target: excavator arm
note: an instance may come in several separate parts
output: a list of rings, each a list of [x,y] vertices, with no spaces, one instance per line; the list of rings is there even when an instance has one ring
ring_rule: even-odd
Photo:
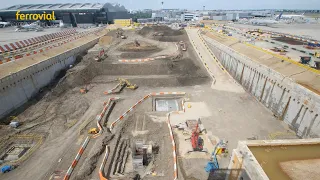
[[[119,81],[121,85],[124,85],[125,83],[126,87],[126,88],[135,90],[136,89],[139,87],[135,84],[131,84],[128,80],[121,78],[116,79]]]

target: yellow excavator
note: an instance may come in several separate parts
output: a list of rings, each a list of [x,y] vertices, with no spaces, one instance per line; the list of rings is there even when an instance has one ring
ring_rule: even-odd
[[[128,80],[121,78],[116,79],[119,81],[121,86],[125,85],[126,87],[126,88],[134,90],[138,88],[139,87],[135,84],[131,84]]]
[[[91,128],[90,130],[89,128],[88,134],[95,134],[99,133],[99,130],[96,128]]]

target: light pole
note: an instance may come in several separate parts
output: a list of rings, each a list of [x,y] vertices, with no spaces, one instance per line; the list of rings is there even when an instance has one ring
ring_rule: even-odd
[[[158,16],[158,21],[159,23],[159,19],[162,18],[164,11],[163,10],[163,6],[164,2],[162,0],[161,5],[161,17],[159,18]]]

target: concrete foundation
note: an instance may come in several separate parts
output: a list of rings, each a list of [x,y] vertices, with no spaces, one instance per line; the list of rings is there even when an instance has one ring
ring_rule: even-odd
[[[11,74],[1,79],[0,80],[0,118],[2,118],[9,113],[22,105],[32,98],[43,87],[49,84],[57,75],[61,70],[66,69],[69,65],[73,64],[75,60],[77,55],[85,51],[93,46],[97,43],[99,38],[98,38],[88,43],[77,47],[76,47],[56,56],[43,61],[37,64],[31,66],[16,73]]]
[[[211,50],[231,76],[259,101],[274,113],[274,115],[285,122],[293,128],[299,137],[320,137],[320,120],[319,116],[320,110],[320,96],[297,83],[289,77],[287,77],[259,63],[254,61],[232,49],[214,40],[205,37]]]
[[[167,112],[174,111],[178,111],[179,109],[178,99],[173,99],[173,98],[171,99],[156,99],[155,102],[155,110],[158,111]]]
[[[17,144],[19,145],[14,145],[10,147],[3,157],[3,159],[1,160],[8,161],[17,160],[22,156],[29,150],[32,145],[28,144]]]
[[[255,180],[268,180],[273,178],[269,178],[263,168],[270,162],[265,162],[259,163],[257,159],[259,159],[255,155],[250,149],[250,147],[255,147],[266,148],[261,152],[260,152],[259,156],[264,153],[268,160],[274,159],[275,154],[273,152],[280,148],[279,153],[291,153],[286,147],[294,146],[294,152],[293,160],[298,159],[302,161],[306,158],[306,159],[310,160],[310,153],[301,153],[301,148],[308,149],[310,145],[316,146],[320,144],[320,138],[313,138],[315,139],[311,139],[279,140],[265,140],[243,141],[239,141],[237,149],[233,150],[228,169],[232,173],[229,173],[226,179],[232,179]],[[274,170],[273,173],[276,173],[276,171],[282,172],[281,168],[275,167],[278,170]],[[305,172],[299,174],[299,176],[303,177],[307,176]],[[232,172],[233,169],[243,169],[240,171]],[[299,151],[295,149],[299,147]]]

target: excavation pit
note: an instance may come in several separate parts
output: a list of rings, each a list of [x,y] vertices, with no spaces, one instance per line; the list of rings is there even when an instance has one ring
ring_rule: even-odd
[[[20,163],[31,155],[33,151],[39,147],[42,141],[42,137],[40,136],[31,136],[25,135],[27,136],[14,136],[14,137],[7,140],[0,148],[0,159],[1,161],[15,164]]]
[[[10,146],[10,147],[7,151],[2,157],[1,160],[6,161],[10,161],[17,160],[21,157],[31,148],[30,144],[17,144]]]
[[[179,98],[156,98],[155,101],[155,108],[154,110],[158,112],[165,112],[178,111],[180,110],[180,106],[179,105],[181,101]]]

